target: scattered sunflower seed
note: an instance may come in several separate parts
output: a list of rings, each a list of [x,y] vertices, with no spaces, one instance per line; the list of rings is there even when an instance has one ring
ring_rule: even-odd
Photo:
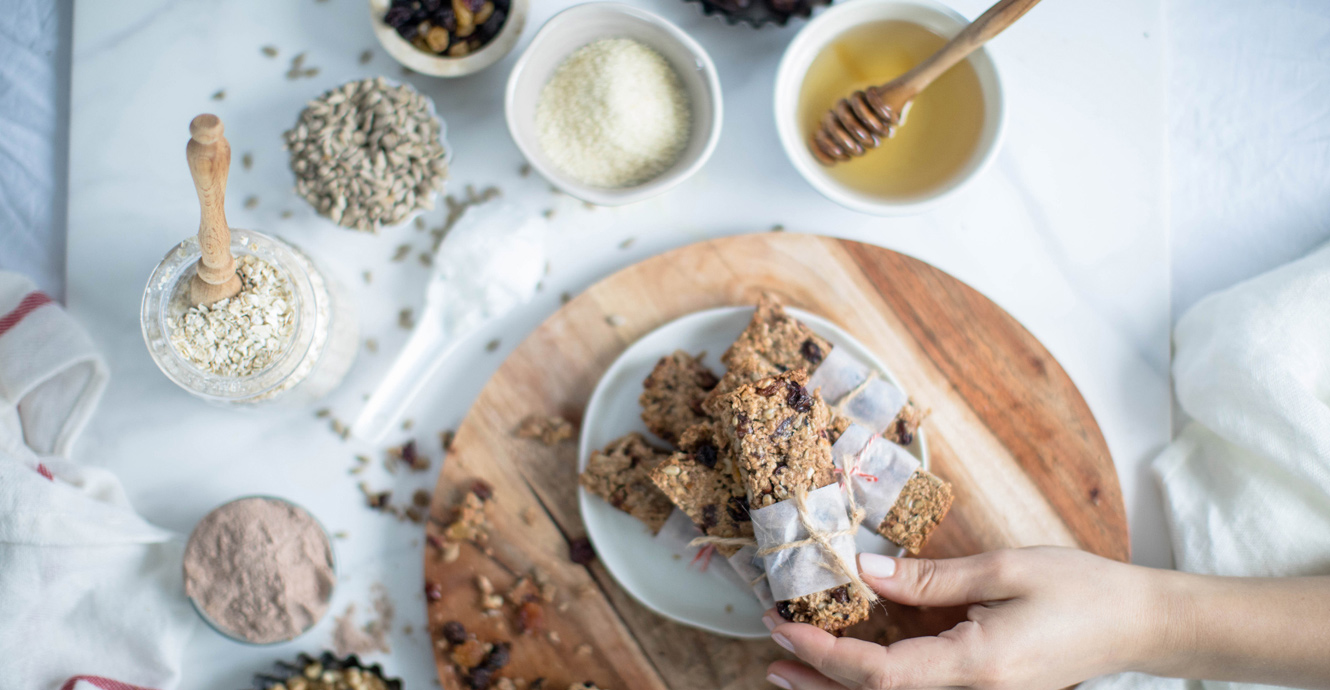
[[[432,255],[426,252],[421,252],[418,257],[419,262],[422,266],[427,267],[432,267]]]
[[[320,71],[318,67],[313,67],[304,70],[300,75],[307,78],[311,78],[317,76]]]
[[[247,152],[242,155],[242,165],[245,170],[251,169],[253,164],[253,157],[251,153]]]
[[[555,216],[556,212],[554,208],[547,208],[542,213],[543,217],[547,219],[551,219]]]
[[[371,463],[371,459],[367,456],[362,454],[354,456],[358,464],[349,471],[350,474],[355,475],[362,473]]]
[[[485,347],[486,352],[495,352],[499,348],[501,343],[500,339],[496,338],[488,342]]]
[[[733,613],[734,609],[733,605],[728,603],[725,607],[725,611],[728,615],[728,613]]]
[[[320,419],[327,418],[331,416],[332,412],[330,408],[321,408],[315,412],[315,416]]]
[[[441,446],[445,453],[451,452],[453,442],[455,438],[455,432],[451,430],[444,430],[439,434]]]
[[[583,205],[585,209],[592,211],[596,210],[598,207],[597,205],[590,202],[583,201]]]
[[[408,77],[413,76],[416,72],[405,66],[400,67],[400,73],[404,76]]]
[[[781,224],[774,224],[769,231],[774,232],[785,232],[785,227]]]
[[[528,177],[532,171],[532,166],[528,163],[523,163],[519,168],[519,175],[524,178]]]
[[[399,262],[405,259],[411,253],[412,249],[411,245],[407,244],[403,244],[398,246],[391,260],[395,262]]]
[[[330,427],[333,432],[339,436],[342,440],[346,440],[349,436],[350,428],[341,421],[335,418],[330,421]]]
[[[373,278],[372,271],[367,270],[362,273],[363,280],[367,284],[371,284]]]
[[[259,203],[259,199],[256,195],[252,195],[247,197],[244,203],[244,207],[247,209],[252,209],[257,207]]]
[[[414,419],[408,418],[403,420],[401,426],[404,431],[408,431],[413,428],[414,424]]]
[[[413,494],[412,501],[414,506],[421,508],[426,508],[430,505],[431,495],[426,489],[417,489]]]
[[[283,219],[288,219],[293,216],[293,212],[289,210],[282,210],[279,216]]]
[[[262,54],[270,58],[275,58],[279,53],[278,49],[274,46],[268,45],[261,48]]]
[[[625,317],[615,314],[611,314],[606,317],[607,324],[613,327],[618,327],[624,325],[626,321]]]
[[[465,199],[460,199],[450,194],[445,197],[445,202],[448,208],[448,212],[442,226],[431,231],[433,242],[433,249],[437,250],[442,240],[466,211],[470,207],[485,203],[501,195],[501,191],[496,186],[489,186],[477,193],[472,185],[467,185]]]
[[[344,530],[332,533],[333,538],[341,540],[349,539],[349,533]]]
[[[422,216],[417,216],[414,220],[414,224],[417,230],[424,230],[426,227],[426,222]]]
[[[210,98],[215,101],[220,101],[225,99],[226,93],[225,88],[214,93]]]
[[[409,330],[414,327],[414,323],[413,310],[409,308],[404,308],[399,312],[398,325],[402,328]]]
[[[560,298],[561,304],[568,304],[572,299],[572,295],[568,292],[562,292]]]
[[[364,344],[366,349],[369,353],[374,354],[378,352],[378,344],[376,339],[372,338],[367,338]]]
[[[373,57],[373,51],[367,49],[361,53],[359,59],[359,63],[363,65],[370,63]]]
[[[618,245],[620,249],[627,249],[631,247],[635,242],[635,238],[630,237],[622,241],[619,245]]]

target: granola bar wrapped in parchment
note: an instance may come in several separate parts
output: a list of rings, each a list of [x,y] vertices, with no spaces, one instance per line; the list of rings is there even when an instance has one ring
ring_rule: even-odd
[[[817,390],[831,408],[833,415],[869,429],[903,445],[907,445],[912,442],[922,415],[904,392],[880,376],[876,370],[842,348],[834,348],[811,375],[807,385],[810,390]]]

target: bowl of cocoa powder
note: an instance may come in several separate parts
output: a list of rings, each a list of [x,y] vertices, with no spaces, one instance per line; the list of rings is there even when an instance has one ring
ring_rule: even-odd
[[[321,524],[305,509],[285,499],[268,496],[248,496],[228,502],[211,511],[195,527],[186,546],[183,562],[185,592],[201,617],[217,632],[235,641],[259,646],[289,641],[313,627],[326,614],[336,582],[335,561],[330,538]]]

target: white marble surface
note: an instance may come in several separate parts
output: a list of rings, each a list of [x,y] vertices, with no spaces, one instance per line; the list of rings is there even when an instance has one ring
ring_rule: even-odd
[[[502,86],[515,55],[479,75],[455,81],[410,77],[445,117],[456,152],[451,190],[495,184],[536,211],[554,208],[552,273],[540,298],[478,334],[440,371],[411,414],[424,447],[434,452],[434,433],[454,425],[507,351],[558,306],[561,291],[575,292],[620,267],[702,238],[784,227],[869,241],[920,257],[970,283],[1012,313],[1044,343],[1076,381],[1107,437],[1127,498],[1136,561],[1158,566],[1170,562],[1157,494],[1142,465],[1169,439],[1168,345],[1169,285],[1163,143],[1165,134],[1160,4],[1147,0],[1042,4],[993,45],[1009,96],[1009,133],[994,166],[966,191],[926,216],[885,220],[846,211],[821,198],[796,175],[777,145],[769,106],[776,60],[797,27],[757,32],[724,26],[676,0],[640,0],[696,36],[718,64],[726,101],[725,128],[715,156],[699,175],[663,197],[626,208],[592,210],[516,173],[522,161],[501,122]],[[211,507],[238,494],[276,493],[305,504],[333,530],[350,533],[337,544],[342,579],[333,610],[354,602],[365,611],[371,582],[387,584],[399,608],[392,655],[384,663],[415,687],[426,687],[433,674],[423,620],[419,531],[364,510],[350,468],[354,453],[377,450],[335,438],[308,410],[235,412],[210,408],[175,388],[152,366],[138,333],[138,303],[145,278],[165,251],[197,226],[197,209],[183,155],[189,118],[206,110],[222,116],[236,154],[229,190],[231,224],[277,233],[299,244],[358,292],[363,332],[381,343],[378,355],[362,354],[346,383],[326,404],[349,421],[405,339],[395,320],[398,308],[419,305],[426,270],[413,261],[393,265],[387,259],[401,242],[424,247],[426,238],[409,227],[370,237],[332,227],[293,195],[279,136],[307,99],[346,80],[380,73],[400,79],[399,69],[375,44],[360,0],[134,2],[80,2],[76,8],[70,142],[68,304],[108,354],[113,383],[75,459],[114,468],[147,518],[184,533]],[[235,688],[267,661],[329,644],[330,619],[296,643],[272,649],[241,647],[201,628],[188,653],[185,688]],[[434,476],[387,475],[377,467],[363,477],[404,497]],[[304,50],[319,76],[292,82],[282,77],[291,56]],[[520,49],[544,20],[570,2],[537,2]],[[986,0],[957,0],[958,9],[974,17]],[[283,55],[270,61],[258,49],[278,45]],[[252,171],[237,165],[246,150],[255,155]],[[374,61],[361,67],[355,57],[374,47]],[[365,287],[358,276],[368,268],[376,279]],[[261,201],[253,211],[241,206],[253,194]],[[494,337],[503,343],[493,354],[483,348]]]

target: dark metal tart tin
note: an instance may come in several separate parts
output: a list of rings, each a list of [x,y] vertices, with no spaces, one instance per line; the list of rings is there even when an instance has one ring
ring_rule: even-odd
[[[737,10],[729,10],[714,0],[684,0],[699,5],[703,14],[720,16],[729,25],[747,24],[754,28],[761,28],[766,25],[785,26],[792,17],[808,18],[815,7],[831,4],[831,0],[804,0],[802,8],[792,13],[782,13],[772,10],[768,0],[750,0],[747,7]]]
[[[326,651],[316,658],[304,653],[298,655],[295,662],[278,661],[274,663],[272,673],[255,673],[252,686],[253,690],[266,690],[279,683],[283,684],[295,677],[302,676],[307,665],[318,662],[325,670],[343,670],[351,668],[357,668],[364,672],[372,674],[384,680],[390,690],[402,690],[403,685],[400,679],[386,677],[380,665],[376,664],[366,666],[354,655],[339,658],[331,652]]]

